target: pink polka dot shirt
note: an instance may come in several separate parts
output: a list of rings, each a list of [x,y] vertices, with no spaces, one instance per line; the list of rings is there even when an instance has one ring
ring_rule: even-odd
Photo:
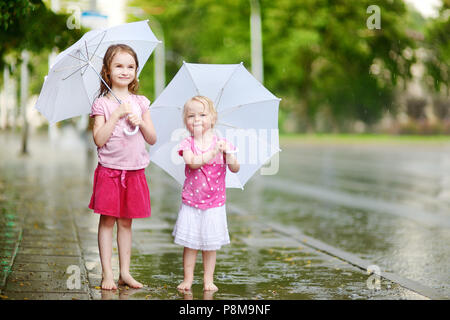
[[[226,190],[225,181],[227,166],[224,160],[224,154],[220,153],[208,163],[197,169],[192,169],[186,164],[185,171],[186,178],[183,186],[182,197],[182,202],[187,205],[204,210],[211,208],[223,206],[226,200]],[[183,140],[180,144],[178,151],[179,155],[183,156],[183,150],[191,150],[195,155],[199,155],[208,151],[214,148],[218,139],[215,135],[211,146],[206,150],[200,150],[195,144],[192,136]],[[234,146],[226,140],[223,139],[233,150]]]

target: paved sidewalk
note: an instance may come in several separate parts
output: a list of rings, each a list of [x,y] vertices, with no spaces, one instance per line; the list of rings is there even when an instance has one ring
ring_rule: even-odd
[[[203,296],[201,288],[201,260],[199,256],[196,278],[193,288],[194,296],[183,296],[174,289],[182,279],[181,248],[173,243],[170,233],[172,225],[158,215],[158,209],[153,207],[153,218],[135,221],[133,229],[133,250],[132,271],[136,278],[146,284],[145,288],[138,290],[121,287],[114,292],[100,290],[101,273],[96,236],[98,216],[86,210],[81,213],[62,211],[51,215],[33,214],[36,210],[19,202],[17,209],[26,214],[23,222],[17,221],[17,251],[9,275],[1,291],[2,298],[13,299],[179,299],[185,298],[208,299],[341,299],[374,298],[422,298],[418,295],[390,282],[383,281],[383,286],[391,290],[377,292],[365,288],[367,276],[360,270],[338,259],[329,256],[281,235],[256,221],[255,217],[239,215],[230,210],[229,221],[232,244],[219,251],[216,273],[216,282],[221,289],[213,296]],[[80,288],[70,288],[66,281],[75,273],[66,273],[72,265],[80,274]],[[118,266],[117,247],[115,243],[113,259],[115,278],[118,279]],[[31,201],[23,199],[24,203]]]
[[[202,288],[202,275],[201,254],[198,258],[192,295],[183,295],[175,289],[182,278],[182,248],[174,244],[171,234],[180,201],[179,186],[157,168],[150,166],[147,170],[152,202],[152,217],[148,219],[136,219],[133,223],[133,242],[131,271],[135,278],[144,283],[145,287],[139,290],[121,287],[116,291],[100,291],[101,271],[98,254],[97,237],[98,215],[92,213],[87,207],[91,192],[95,158],[80,146],[64,144],[52,145],[43,138],[32,140],[30,157],[19,157],[16,153],[3,150],[14,150],[14,137],[0,137],[0,257],[1,261],[0,294],[1,299],[234,299],[424,299],[426,298],[385,279],[381,279],[381,290],[372,290],[367,287],[368,276],[366,272],[346,262],[314,249],[295,239],[284,235],[260,220],[256,214],[239,212],[239,202],[246,201],[249,194],[231,192],[229,198],[228,220],[231,239],[231,244],[218,251],[216,271],[216,284],[219,288],[219,292],[204,295]],[[118,264],[117,245],[114,244],[113,264],[116,281],[118,277]]]

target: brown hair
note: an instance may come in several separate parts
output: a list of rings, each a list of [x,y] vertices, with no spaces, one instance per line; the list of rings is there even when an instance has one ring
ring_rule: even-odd
[[[128,85],[128,89],[132,94],[137,94],[139,88],[139,84],[137,78],[137,74],[139,66],[137,55],[133,49],[129,46],[124,44],[116,44],[108,47],[103,59],[103,64],[102,69],[100,74],[103,79],[108,85],[111,88],[112,83],[110,77],[110,66],[113,59],[115,55],[119,52],[125,52],[130,54],[134,58],[136,65],[136,73],[134,78],[132,82]],[[105,95],[109,91],[105,84],[100,79],[100,89],[98,97]]]
[[[214,126],[217,120],[217,113],[215,109],[213,101],[207,97],[198,95],[191,98],[185,103],[183,110],[183,121],[186,127],[186,124],[187,108],[192,101],[196,101],[199,102],[204,105],[204,107],[208,109],[211,114],[213,118],[213,122],[212,126]]]

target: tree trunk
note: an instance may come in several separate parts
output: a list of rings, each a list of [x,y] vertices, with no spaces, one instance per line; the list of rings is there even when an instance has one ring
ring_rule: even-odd
[[[251,67],[253,76],[259,81],[263,83],[264,79],[263,70],[263,57],[261,23],[261,12],[260,7],[259,0],[250,0],[251,8],[250,24],[251,40]]]
[[[29,54],[25,49],[22,53],[21,76],[20,102],[22,119],[23,119],[22,134],[22,154],[28,154],[28,132],[27,109],[28,93],[29,81],[28,66],[29,58]]]

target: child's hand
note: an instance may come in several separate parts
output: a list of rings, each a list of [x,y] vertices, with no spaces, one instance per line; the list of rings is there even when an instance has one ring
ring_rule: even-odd
[[[131,113],[128,117],[128,121],[134,126],[140,126],[142,123],[142,119],[140,117],[133,113]]]
[[[118,108],[114,110],[114,111],[119,119],[131,113],[132,113],[132,111],[131,106],[127,103],[122,103],[124,104],[120,104]]]
[[[226,147],[227,149],[226,143],[223,141],[218,141],[216,145],[216,148],[218,152],[222,153],[226,152]]]

